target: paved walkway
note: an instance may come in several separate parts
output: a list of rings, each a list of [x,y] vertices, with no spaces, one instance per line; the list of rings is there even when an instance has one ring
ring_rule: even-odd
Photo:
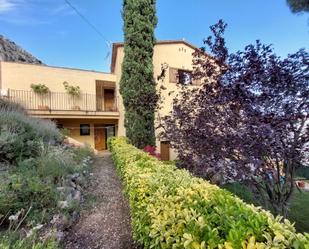
[[[93,174],[90,180],[91,181],[90,185],[86,191],[86,205],[92,202],[91,207],[86,209],[81,212],[81,216],[77,224],[74,226],[66,237],[65,248],[68,249],[133,249],[137,248],[132,241],[130,220],[128,203],[122,192],[122,184],[115,171],[115,169],[109,153],[105,153],[102,155],[97,156],[94,165]]]

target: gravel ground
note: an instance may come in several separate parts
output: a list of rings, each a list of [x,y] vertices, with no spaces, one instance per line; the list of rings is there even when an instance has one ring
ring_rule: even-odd
[[[65,244],[64,248],[69,249],[136,249],[137,247],[132,240],[130,220],[128,203],[122,192],[122,185],[121,181],[117,175],[111,157],[110,153],[104,153],[96,158],[94,165],[93,174],[90,179],[90,183],[88,188],[85,192],[86,196],[86,201],[93,200],[91,207],[85,209],[81,212],[81,216],[79,220],[68,233],[65,240]]]

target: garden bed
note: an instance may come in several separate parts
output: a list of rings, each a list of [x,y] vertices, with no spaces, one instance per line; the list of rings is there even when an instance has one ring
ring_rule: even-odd
[[[92,156],[92,150],[86,146],[78,148],[63,143],[64,137],[52,122],[42,120],[31,117],[18,105],[0,99],[0,226],[0,249],[39,249],[43,248],[56,249],[63,236],[63,231],[71,226],[78,217],[78,208],[82,198],[82,189],[87,177]]]

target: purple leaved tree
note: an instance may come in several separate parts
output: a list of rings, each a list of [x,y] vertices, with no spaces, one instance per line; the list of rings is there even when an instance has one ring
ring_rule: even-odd
[[[182,92],[174,99],[173,110],[170,115],[163,118],[162,126],[164,130],[161,135],[170,141],[172,146],[178,153],[180,161],[179,166],[186,168],[198,175],[211,179],[220,172],[223,181],[249,181],[269,205],[276,214],[287,215],[289,200],[293,191],[295,170],[302,164],[308,164],[309,121],[309,55],[304,49],[283,59],[276,55],[271,46],[264,45],[259,41],[234,54],[229,54],[223,36],[226,25],[221,19],[216,25],[211,26],[213,35],[204,41],[207,48],[203,48],[194,52],[194,77],[204,81],[200,88],[183,88]]]

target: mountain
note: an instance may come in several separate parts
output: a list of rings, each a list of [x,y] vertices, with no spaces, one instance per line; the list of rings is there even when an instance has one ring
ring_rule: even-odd
[[[4,61],[19,62],[31,64],[43,64],[42,62],[13,42],[1,35],[0,36],[0,61]]]

